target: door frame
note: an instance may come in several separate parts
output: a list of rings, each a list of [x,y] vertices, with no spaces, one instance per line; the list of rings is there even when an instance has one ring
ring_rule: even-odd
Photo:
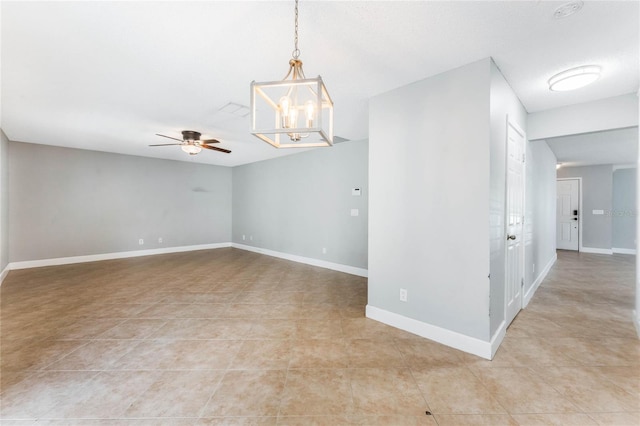
[[[582,187],[583,189],[582,181],[582,177],[572,177],[558,178],[556,172],[556,181],[575,180],[579,181],[578,195],[579,199],[579,210],[580,214],[577,216],[579,217],[578,224],[578,252],[583,252],[583,240],[582,236],[583,220],[584,211],[583,206],[583,200]],[[556,242],[556,250],[558,250],[557,247],[557,239]],[[556,220],[556,228],[557,226],[557,218]]]
[[[519,305],[519,311],[523,309],[525,284],[524,281],[526,275],[525,271],[526,241],[524,240],[525,226],[528,223],[526,198],[527,176],[527,152],[528,140],[526,134],[517,122],[510,120],[508,113],[506,117],[505,136],[505,158],[504,162],[505,172],[505,183],[504,220],[503,235],[504,247],[503,254],[505,262],[504,267],[504,313],[503,320],[505,323],[505,329],[509,327],[510,323],[506,324],[508,303],[507,296],[507,271],[508,265],[506,261],[507,257],[508,245],[506,241],[506,237],[508,229],[507,217],[508,197],[508,144],[509,126],[513,127],[516,131],[522,135],[524,140],[523,153],[524,157],[523,162],[522,201],[523,205],[522,228],[523,246],[521,252],[519,261],[522,273],[520,288]]]

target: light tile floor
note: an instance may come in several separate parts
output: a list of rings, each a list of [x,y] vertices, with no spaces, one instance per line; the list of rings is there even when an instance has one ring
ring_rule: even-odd
[[[228,424],[343,425],[640,425],[640,343],[630,318],[633,307],[634,257],[559,253],[559,260],[528,307],[517,316],[494,360],[489,362],[364,318],[367,295],[366,279],[234,249],[216,250],[15,271],[10,273],[1,288],[1,421],[3,425],[215,425]]]

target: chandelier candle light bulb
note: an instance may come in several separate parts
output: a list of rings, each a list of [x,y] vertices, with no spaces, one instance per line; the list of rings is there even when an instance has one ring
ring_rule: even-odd
[[[313,125],[315,118],[315,108],[313,102],[309,100],[305,102],[305,108],[307,123],[307,127],[313,127]]]

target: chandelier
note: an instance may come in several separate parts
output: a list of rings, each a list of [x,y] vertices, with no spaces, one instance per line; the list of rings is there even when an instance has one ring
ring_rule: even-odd
[[[292,53],[292,58],[289,62],[289,71],[282,81],[260,82],[251,82],[251,133],[266,142],[277,148],[289,148],[296,147],[303,148],[333,146],[333,103],[320,76],[316,78],[306,78],[302,66],[298,44],[298,0],[295,1],[294,49]]]

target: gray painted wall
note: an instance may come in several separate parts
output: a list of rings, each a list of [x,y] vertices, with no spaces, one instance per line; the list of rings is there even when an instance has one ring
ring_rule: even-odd
[[[351,141],[328,148],[318,149],[294,155],[250,164],[233,168],[233,242],[367,269],[368,188],[368,141]],[[362,196],[351,196],[351,188],[361,188]],[[359,217],[350,216],[351,209],[359,209]],[[322,247],[327,248],[327,254],[322,253]]]
[[[639,101],[636,92],[584,103],[575,104],[531,113],[528,118],[529,124],[529,138],[533,140],[615,129],[639,126]]]
[[[535,281],[555,257],[556,251],[556,165],[557,161],[555,156],[545,141],[533,141],[528,144],[527,155],[527,167],[526,228],[525,275],[525,295],[530,291]]]
[[[8,235],[9,227],[9,210],[8,197],[9,189],[8,152],[9,140],[0,128],[0,272],[5,269],[9,262],[9,239]]]
[[[155,248],[229,242],[231,237],[231,169],[223,167],[32,144],[9,142],[9,218],[11,225],[9,233],[10,262],[117,252]],[[140,238],[144,239],[144,246],[137,243]],[[158,237],[163,237],[163,243],[158,243]]]
[[[490,193],[489,216],[490,238],[490,331],[491,337],[497,331],[505,318],[505,248],[506,237],[505,233],[506,183],[506,148],[507,118],[523,130],[526,135],[527,125],[527,112],[493,61],[490,61],[491,68],[490,95]]]
[[[369,184],[370,188],[369,243],[369,305],[432,325],[486,341],[490,338],[489,315],[489,268],[490,133],[489,110],[490,59],[486,59],[417,82],[374,97],[370,101]],[[399,288],[407,289],[408,302],[399,302]]]
[[[597,165],[595,166],[573,167],[563,167],[557,170],[557,178],[582,177],[582,204],[583,208],[582,215],[582,231],[581,242],[583,247],[590,248],[612,249],[612,219],[610,214],[594,215],[592,210],[602,210],[606,212],[612,210],[613,170],[613,165]]]
[[[636,203],[636,191],[637,171],[636,167],[631,169],[617,169],[613,173],[612,220],[612,248],[636,249],[636,218],[637,214]]]

